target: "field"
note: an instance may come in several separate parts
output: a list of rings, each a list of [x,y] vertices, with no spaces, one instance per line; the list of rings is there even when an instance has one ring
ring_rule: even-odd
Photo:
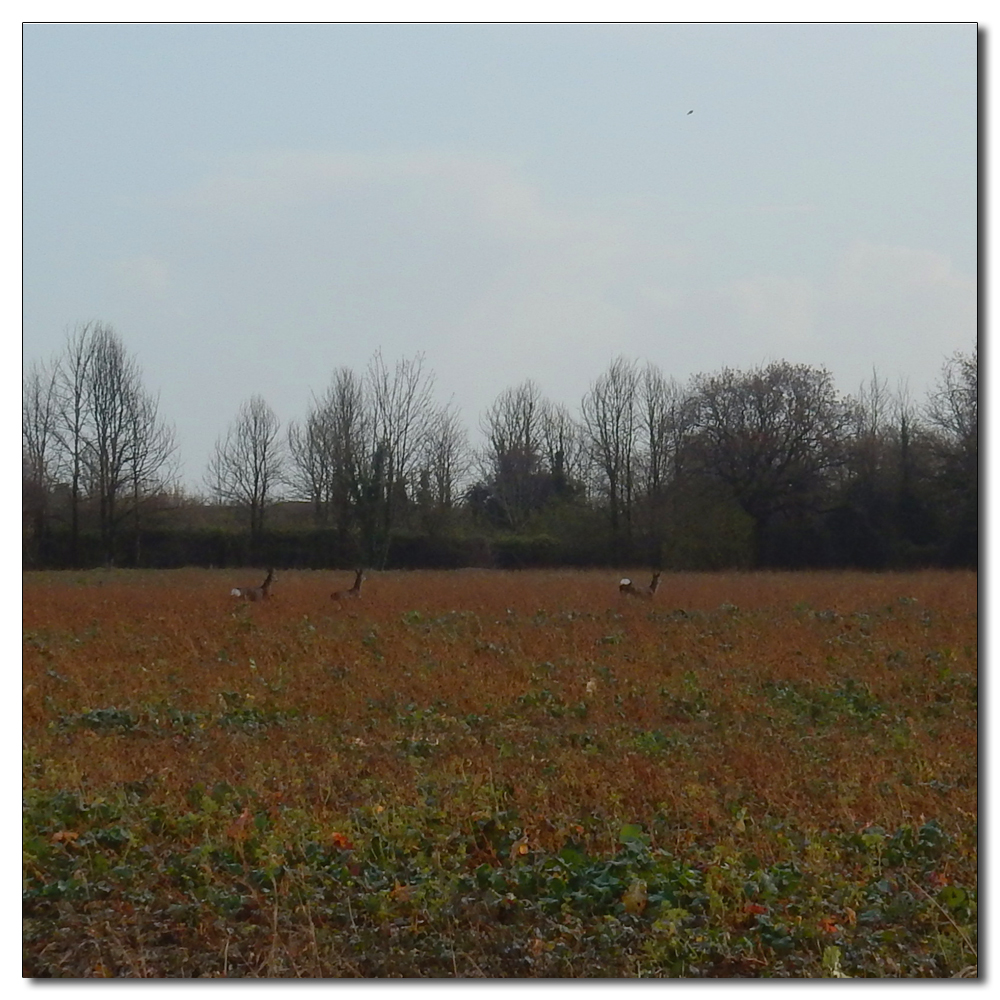
[[[186,570],[25,573],[23,585],[24,974],[29,976],[224,977],[968,977],[977,976],[977,578],[974,572],[666,575],[650,603],[618,595],[615,572],[370,572],[359,601],[331,602],[329,593],[352,583],[352,573],[278,572],[270,602],[245,603],[228,596],[231,586],[258,584],[263,573]]]

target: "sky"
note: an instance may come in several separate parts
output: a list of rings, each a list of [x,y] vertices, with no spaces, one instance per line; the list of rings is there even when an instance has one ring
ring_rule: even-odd
[[[117,329],[177,435],[182,481],[198,490],[215,441],[251,394],[262,394],[284,424],[301,419],[340,365],[362,372],[377,349],[388,362],[422,352],[441,403],[452,401],[475,440],[480,415],[501,392],[531,377],[547,397],[576,411],[589,386],[618,354],[654,364],[683,383],[696,373],[784,360],[827,368],[843,393],[854,393],[874,372],[921,403],[953,351],[973,351],[977,337],[977,31],[975,23],[171,24],[28,23],[23,30],[23,361],[50,359],[77,325],[96,319]]]

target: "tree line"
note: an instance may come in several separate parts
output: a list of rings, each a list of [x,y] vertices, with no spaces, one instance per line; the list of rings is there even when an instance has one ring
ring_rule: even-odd
[[[697,375],[682,384],[655,365],[617,357],[591,383],[575,411],[546,398],[533,379],[504,390],[479,417],[481,443],[474,447],[454,405],[437,401],[434,376],[420,355],[388,363],[377,351],[363,371],[338,367],[321,395],[310,398],[304,418],[284,426],[261,395],[247,399],[216,443],[198,497],[177,486],[175,437],[143,383],[140,368],[112,327],[92,322],[70,333],[61,354],[48,363],[34,362],[25,370],[22,399],[24,556],[25,566],[272,564],[281,566],[646,565],[658,568],[975,566],[978,559],[978,358],[975,350],[945,360],[937,384],[920,405],[876,373],[852,395],[840,394],[826,369],[782,361]]]

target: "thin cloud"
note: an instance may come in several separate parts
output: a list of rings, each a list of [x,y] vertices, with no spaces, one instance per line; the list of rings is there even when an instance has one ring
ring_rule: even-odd
[[[741,340],[752,338],[756,348],[765,352],[769,349],[801,357],[815,349],[816,341],[815,330],[818,294],[812,281],[779,275],[765,275],[739,279],[731,284],[725,291],[733,306],[738,334]]]
[[[140,254],[134,257],[119,259],[112,264],[110,268],[112,279],[118,282],[126,295],[131,294],[156,299],[161,299],[167,296],[171,288],[170,269],[166,261],[149,254]]]
[[[171,200],[179,211],[231,215],[270,215],[276,211],[328,204],[367,190],[390,196],[395,206],[422,214],[431,211],[443,219],[459,214],[474,218],[494,235],[522,238],[552,238],[574,225],[572,219],[543,206],[540,194],[511,164],[477,155],[429,150],[419,150],[394,153],[327,153],[289,151],[261,154],[223,163],[209,176]]]
[[[852,372],[847,384],[857,384],[869,374],[873,364],[886,375],[900,377],[916,372],[937,372],[944,359],[954,350],[970,350],[975,343],[977,326],[977,283],[974,277],[959,272],[948,257],[925,249],[858,241],[847,248],[824,290],[819,322],[820,341],[827,354],[838,359],[841,370]],[[913,386],[920,393],[926,386]]]

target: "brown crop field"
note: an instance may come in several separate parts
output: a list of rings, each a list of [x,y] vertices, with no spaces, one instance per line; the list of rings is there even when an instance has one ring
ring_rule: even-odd
[[[259,585],[264,573],[193,570],[26,573],[23,579],[24,974],[30,976],[227,977],[968,977],[977,975],[977,576],[973,572],[665,574],[652,602],[619,595],[615,572],[369,572],[359,600],[333,602],[330,591],[351,587],[353,573],[278,571],[269,601],[243,602],[230,596],[231,586]]]

